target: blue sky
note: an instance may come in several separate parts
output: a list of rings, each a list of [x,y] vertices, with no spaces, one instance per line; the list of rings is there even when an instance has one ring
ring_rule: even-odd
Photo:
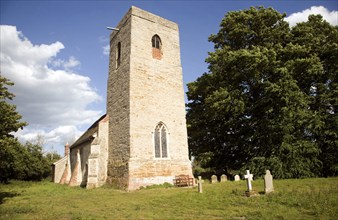
[[[286,13],[291,24],[307,18],[308,12],[320,13],[326,16],[332,24],[337,25],[338,10],[337,1],[289,1],[285,0],[265,1],[5,1],[1,1],[0,21],[1,27],[1,74],[15,82],[15,86],[10,90],[17,95],[14,101],[19,111],[30,125],[16,135],[23,141],[28,140],[32,141],[36,140],[38,134],[45,142],[45,151],[56,150],[59,154],[63,154],[63,146],[67,141],[71,142],[90,126],[99,116],[105,113],[106,85],[108,66],[107,45],[110,32],[105,27],[116,25],[132,5],[178,23],[180,30],[181,56],[184,84],[193,81],[207,71],[207,65],[204,61],[209,51],[213,51],[213,45],[207,41],[210,34],[217,33],[221,20],[228,11],[247,9],[251,6],[258,6],[271,7],[282,13]]]

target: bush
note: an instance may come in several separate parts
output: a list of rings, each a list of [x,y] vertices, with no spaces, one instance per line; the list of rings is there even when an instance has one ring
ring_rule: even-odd
[[[5,183],[6,183],[15,176],[15,165],[14,165],[16,157],[14,156],[17,154],[17,150],[20,145],[20,144],[16,139],[7,137],[2,137],[0,140],[0,172],[0,182]]]
[[[33,181],[39,181],[49,176],[51,171],[49,162],[43,155],[41,146],[27,142],[25,145],[20,144],[17,139],[11,138],[4,138],[0,140],[0,158],[1,156],[0,165],[1,172],[0,177],[0,182],[7,183],[11,179]]]

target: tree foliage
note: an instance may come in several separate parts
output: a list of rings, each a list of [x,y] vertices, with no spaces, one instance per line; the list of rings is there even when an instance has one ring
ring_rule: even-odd
[[[214,43],[215,49],[206,60],[209,64],[209,72],[204,74],[195,81],[188,84],[188,111],[187,116],[190,152],[199,160],[203,161],[205,167],[212,167],[217,172],[225,172],[229,173],[233,170],[243,170],[248,168],[259,175],[270,169],[276,178],[294,178],[324,175],[334,175],[337,170],[337,121],[337,48],[338,43],[337,28],[322,20],[321,16],[310,16],[308,22],[301,23],[290,30],[288,23],[284,21],[285,14],[281,14],[271,8],[253,7],[247,10],[230,12],[223,18],[218,33],[210,36],[209,40]],[[206,164],[205,154],[209,157]]]
[[[41,145],[37,144],[33,144],[28,142],[23,146],[11,133],[16,131],[26,125],[28,123],[20,121],[21,115],[16,110],[15,105],[10,104],[6,101],[13,99],[14,95],[8,91],[8,86],[12,86],[14,84],[0,75],[0,182],[7,182],[11,179],[26,180],[40,180],[50,175],[51,168],[50,167],[51,163],[43,154]]]
[[[308,22],[298,24],[292,31],[293,36],[292,43],[299,45],[306,50],[308,56],[319,61],[318,67],[322,71],[303,73],[294,76],[299,83],[303,90],[310,98],[310,108],[316,115],[317,124],[312,129],[314,139],[316,143],[320,148],[321,152],[319,157],[323,164],[322,175],[327,176],[338,175],[338,61],[338,26],[333,27],[328,22],[324,21],[321,16],[310,15]],[[308,63],[302,62],[297,68],[301,68]]]
[[[9,103],[8,104],[8,100],[12,100],[14,98],[14,94],[13,94],[9,92],[7,87],[10,86],[14,85],[14,83],[9,81],[9,80],[4,77],[0,75],[0,110],[1,114],[0,121],[0,137],[9,136],[13,136],[9,133],[14,132],[15,132],[20,128],[22,128],[28,124],[26,122],[22,122],[20,121],[22,117],[17,111],[16,113],[16,106]]]

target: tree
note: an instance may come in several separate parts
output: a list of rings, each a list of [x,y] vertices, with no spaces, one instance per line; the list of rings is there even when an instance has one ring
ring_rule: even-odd
[[[24,170],[24,172],[22,176],[17,176],[16,180],[17,179],[26,180],[30,180],[39,181],[49,176],[51,171],[51,165],[46,157],[44,157],[42,150],[42,146],[28,142],[24,146],[22,155],[25,162],[25,166],[24,169],[20,169],[17,173],[20,171]]]
[[[12,82],[0,75],[0,168],[1,172],[0,177],[0,182],[6,182],[15,175],[15,157],[21,155],[18,155],[17,149],[19,149],[21,145],[18,140],[14,138],[11,132],[16,132],[20,128],[27,125],[27,122],[22,122],[19,120],[23,117],[16,111],[15,105],[10,104],[6,101],[13,99],[14,95],[8,91],[8,86],[12,86],[13,84]]]
[[[301,70],[311,59],[317,59],[319,63],[317,67],[318,71],[305,72],[297,71],[302,73],[294,76],[299,83],[301,88],[310,98],[310,108],[316,115],[317,123],[312,129],[313,135],[313,139],[319,147],[321,151],[319,157],[323,164],[322,174],[325,176],[332,176],[338,174],[338,88],[338,26],[331,26],[328,22],[324,21],[320,15],[310,15],[308,21],[300,23],[290,32],[293,34],[292,43],[303,48],[303,57],[295,67]]]
[[[21,129],[28,124],[25,122],[20,121],[22,117],[17,111],[16,113],[16,106],[8,103],[7,100],[12,100],[15,96],[14,94],[9,92],[7,87],[10,86],[14,85],[14,83],[9,81],[9,80],[4,77],[0,75],[0,110],[1,114],[0,121],[0,137],[14,137],[9,133],[14,132],[16,132],[20,127]]]
[[[62,158],[61,155],[60,155],[55,151],[53,152],[48,152],[45,156],[46,160],[50,163],[51,166],[54,162],[56,162]]]
[[[329,96],[333,100],[325,106],[330,115],[334,115],[336,120],[337,93],[329,93],[326,98],[320,98],[313,90],[319,91],[319,85],[315,86],[314,81],[306,80],[322,74],[326,64],[333,72],[338,70],[332,63],[333,54],[337,54],[334,42],[327,49],[326,54],[330,54],[330,60],[325,64],[322,57],[308,50],[309,44],[299,44],[296,33],[306,32],[306,27],[316,28],[314,24],[307,25],[303,28],[298,26],[291,30],[284,20],[285,14],[281,14],[271,8],[253,7],[247,10],[230,12],[224,17],[221,23],[219,32],[208,39],[215,44],[215,51],[210,53],[206,60],[209,64],[209,72],[204,74],[195,81],[188,84],[188,111],[187,115],[190,152],[198,160],[205,160],[204,155],[212,155],[207,166],[214,168],[215,172],[231,172],[231,170],[243,170],[249,168],[259,175],[264,173],[265,169],[270,169],[276,178],[307,177],[321,175],[323,161],[321,157],[322,147],[318,142],[319,138],[316,129],[326,127],[327,123],[320,119],[319,111],[314,110],[315,100],[326,103]],[[330,30],[338,30],[329,25],[323,25]],[[331,79],[323,83],[327,85],[335,81]],[[317,42],[318,39],[310,39],[309,34],[309,42]],[[317,38],[313,33],[312,38]]]
[[[28,123],[19,121],[21,119],[21,115],[17,113],[15,105],[8,104],[6,100],[12,100],[15,95],[9,92],[7,87],[14,84],[0,75],[0,116],[1,114],[0,123],[0,159],[0,182],[7,182],[11,179],[24,180],[29,180],[38,181],[49,176],[51,172],[51,165],[52,161],[46,156],[43,155],[43,146],[44,140],[42,136],[38,136],[35,143],[28,142],[23,146],[11,133],[16,131],[26,125]],[[59,157],[61,156],[54,154],[55,158]]]
[[[17,151],[21,146],[21,145],[15,138],[5,137],[7,136],[0,138],[0,182],[2,182],[6,183],[15,176],[16,171],[15,167],[16,157],[20,156],[18,151]]]

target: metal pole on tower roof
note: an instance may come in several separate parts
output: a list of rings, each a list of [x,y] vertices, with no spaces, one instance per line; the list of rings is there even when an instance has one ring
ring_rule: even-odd
[[[108,27],[107,28],[108,30],[112,30],[119,31],[119,29],[118,28]]]

